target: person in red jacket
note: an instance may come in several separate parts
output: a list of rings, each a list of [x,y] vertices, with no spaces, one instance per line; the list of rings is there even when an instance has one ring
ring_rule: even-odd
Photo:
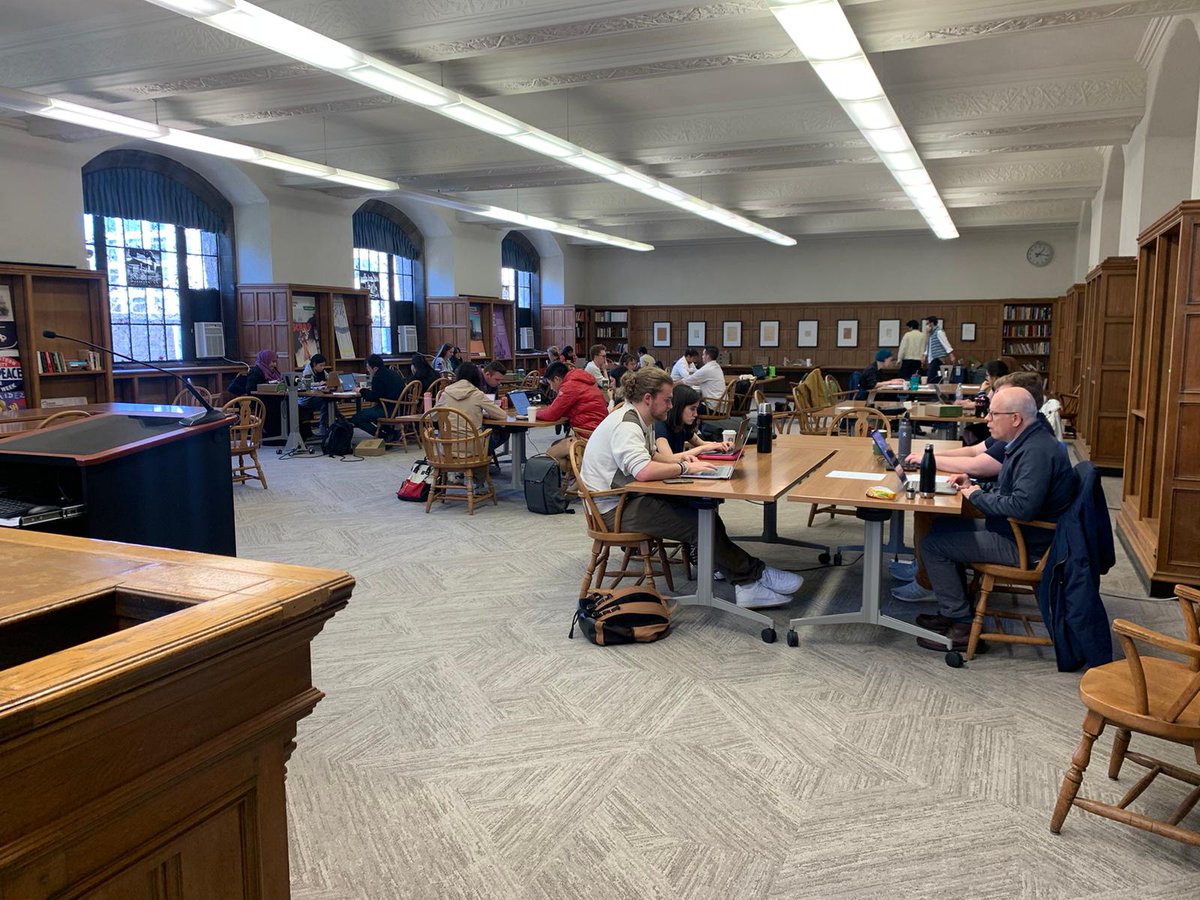
[[[566,418],[573,431],[583,429],[589,433],[596,428],[608,413],[607,401],[592,375],[582,369],[574,368],[560,362],[549,365],[544,379],[556,396],[553,402],[547,407],[537,410],[536,417],[543,420]],[[565,471],[568,467],[570,437],[565,437],[551,445],[547,452]]]

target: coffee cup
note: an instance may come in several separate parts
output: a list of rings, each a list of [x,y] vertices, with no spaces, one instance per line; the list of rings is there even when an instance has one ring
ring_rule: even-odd
[[[923,387],[924,386],[928,384],[928,377],[921,377],[920,379],[920,383]]]
[[[535,422],[537,415],[537,407],[530,407],[527,412],[527,418],[529,422]]]
[[[737,432],[734,430],[727,429],[722,432],[722,439],[725,443],[732,444],[736,441]]]

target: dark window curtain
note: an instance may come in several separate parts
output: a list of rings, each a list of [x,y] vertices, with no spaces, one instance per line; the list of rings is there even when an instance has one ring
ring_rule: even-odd
[[[421,253],[399,224],[377,213],[360,210],[353,215],[353,246],[396,255],[415,260],[420,259]]]
[[[196,228],[219,234],[227,232],[227,224],[223,217],[203,201],[185,185],[165,175],[148,169],[113,167],[83,172],[84,208],[93,215],[164,222],[187,228]]]
[[[523,241],[519,241],[510,235],[502,241],[501,249],[502,263],[502,268],[510,268],[520,271],[537,273],[540,261],[534,249]]]

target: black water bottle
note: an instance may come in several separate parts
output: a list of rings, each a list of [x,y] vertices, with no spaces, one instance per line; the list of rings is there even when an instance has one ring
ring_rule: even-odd
[[[768,403],[763,403],[758,407],[756,444],[758,453],[770,453],[772,449],[773,428],[772,417]]]
[[[932,444],[927,444],[920,464],[919,477],[919,490],[922,498],[931,498],[935,495],[936,479],[936,463]]]
[[[906,461],[911,452],[912,439],[913,433],[911,420],[907,412],[904,417],[900,420],[898,432],[898,455],[902,463]]]

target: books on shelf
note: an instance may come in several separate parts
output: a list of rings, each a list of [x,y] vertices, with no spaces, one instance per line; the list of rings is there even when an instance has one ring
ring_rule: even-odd
[[[1006,305],[1004,309],[1004,319],[1009,320],[1052,320],[1052,305]]]
[[[79,359],[66,359],[59,351],[40,351],[36,352],[37,366],[39,374],[49,374],[71,372],[90,372],[103,370],[102,354],[96,351],[84,351],[84,356]]]
[[[598,310],[594,312],[593,319],[594,323],[628,323],[628,311],[624,310]]]
[[[1017,356],[1048,356],[1050,352],[1050,342],[1016,342],[1006,341],[1004,351],[1006,355]]]

